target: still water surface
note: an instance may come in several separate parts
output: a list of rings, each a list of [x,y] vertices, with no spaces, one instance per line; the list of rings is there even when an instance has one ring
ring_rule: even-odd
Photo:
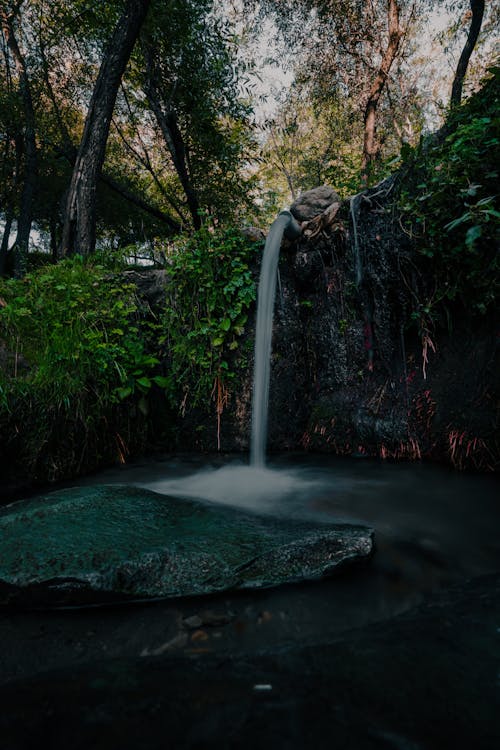
[[[246,653],[341,638],[343,633],[404,613],[442,590],[479,575],[500,571],[500,498],[495,477],[459,474],[442,467],[412,464],[390,464],[367,460],[344,460],[300,455],[271,459],[267,469],[254,471],[233,457],[180,456],[139,462],[133,465],[107,470],[81,480],[79,484],[125,484],[141,486],[165,494],[188,495],[261,513],[325,523],[337,520],[365,522],[375,529],[376,551],[372,559],[362,567],[344,570],[329,579],[266,590],[227,592],[214,596],[168,600],[150,604],[99,609],[10,614],[0,617],[0,634],[4,647],[0,666],[5,679],[65,665],[76,665],[109,657],[134,657],[157,650],[202,659],[202,652]],[[202,615],[205,609],[216,613],[227,624],[204,629],[201,645],[183,624],[190,617]]]
[[[374,527],[378,543],[397,547],[403,557],[405,550],[448,572],[454,580],[500,569],[500,497],[497,478],[485,475],[460,474],[443,467],[419,464],[392,464],[374,461],[298,455],[275,458],[264,468],[250,467],[241,460],[220,456],[213,457],[183,456],[144,461],[122,468],[105,470],[81,483],[128,484],[140,486],[162,494],[198,498],[208,502],[229,505],[245,510],[279,517],[312,520],[321,523],[336,521],[362,522]]]

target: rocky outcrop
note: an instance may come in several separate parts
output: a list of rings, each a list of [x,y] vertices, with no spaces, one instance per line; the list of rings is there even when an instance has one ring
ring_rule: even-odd
[[[492,469],[499,464],[499,446],[496,438],[498,417],[494,404],[499,397],[494,372],[499,363],[494,321],[473,321],[464,310],[456,310],[452,328],[429,330],[414,318],[421,283],[425,283],[413,241],[399,226],[396,199],[399,177],[393,176],[379,185],[344,202],[338,211],[335,204],[305,226],[303,236],[288,255],[287,281],[293,301],[278,326],[276,356],[285,355],[283,326],[297,330],[296,313],[299,308],[302,346],[298,367],[302,369],[308,416],[301,440],[304,448],[338,453],[408,459],[428,458],[448,461],[457,468]],[[280,390],[278,373],[273,386]]]
[[[302,193],[292,204],[290,210],[293,216],[299,221],[304,222],[309,221],[322,213],[334,203],[340,203],[340,198],[333,188],[324,185]]]
[[[0,533],[2,552],[0,563],[0,604],[49,606],[197,595],[243,588],[262,588],[330,575],[344,564],[369,559],[373,549],[373,533],[368,527],[345,524],[325,525],[287,521],[247,514],[229,508],[166,496],[135,487],[92,486],[64,490],[17,503],[0,511]]]
[[[475,321],[464,311],[456,312],[452,329],[427,330],[415,318],[415,298],[423,278],[413,240],[400,227],[394,197],[399,187],[396,176],[340,204],[334,191],[323,187],[304,195],[291,210],[303,223],[303,234],[296,242],[283,242],[274,324],[269,427],[269,448],[276,451],[304,449],[341,454],[412,460],[426,458],[448,462],[460,469],[491,470],[499,466],[498,421],[498,387],[494,372],[498,369],[495,322],[489,320]],[[221,446],[223,450],[246,450],[250,428],[251,362],[232,392],[221,422]],[[215,416],[192,412],[179,421],[178,444],[187,449],[214,450]]]

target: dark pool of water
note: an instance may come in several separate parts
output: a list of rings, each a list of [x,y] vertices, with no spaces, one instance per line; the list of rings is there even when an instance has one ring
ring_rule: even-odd
[[[498,478],[492,476],[457,473],[444,467],[422,464],[391,464],[365,459],[343,459],[297,455],[270,459],[266,470],[252,469],[243,461],[219,456],[213,458],[185,456],[143,461],[129,466],[106,470],[79,483],[135,484],[168,495],[196,497],[212,503],[220,503],[259,513],[290,518],[314,520],[320,523],[335,520],[366,523],[374,528],[377,539],[410,550],[460,576],[471,576],[500,569],[500,498]]]
[[[0,670],[7,679],[63,665],[78,664],[109,657],[137,656],[143,653],[183,653],[195,657],[212,652],[252,652],[284,645],[328,641],[351,629],[389,618],[409,610],[437,591],[480,575],[500,570],[500,500],[496,477],[459,474],[442,467],[412,464],[390,464],[367,460],[343,460],[297,455],[270,459],[267,470],[254,472],[241,460],[228,457],[173,456],[108,470],[81,480],[77,484],[135,484],[164,494],[189,495],[255,512],[322,523],[338,520],[364,522],[375,529],[376,550],[372,559],[360,568],[347,569],[332,578],[316,582],[252,592],[227,592],[216,596],[179,599],[151,604],[84,610],[0,614],[0,637],[5,646],[0,661]],[[185,625],[186,620],[207,610],[221,616],[221,626],[201,626],[201,634]]]

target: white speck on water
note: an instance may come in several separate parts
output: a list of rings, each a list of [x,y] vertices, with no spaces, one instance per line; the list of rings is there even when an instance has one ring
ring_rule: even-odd
[[[261,683],[263,684],[255,684],[253,687],[254,692],[271,692],[273,688],[274,687],[270,684],[266,683]]]

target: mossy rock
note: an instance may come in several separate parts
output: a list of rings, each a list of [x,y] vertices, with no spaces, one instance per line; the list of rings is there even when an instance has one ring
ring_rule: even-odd
[[[208,594],[230,589],[267,587],[330,575],[342,564],[369,558],[373,549],[373,531],[367,527],[341,524],[329,525],[285,521],[254,515],[218,505],[161,495],[141,488],[120,486],[94,486],[68,489],[12,504],[0,511],[0,603],[34,606],[55,605],[80,605],[118,601]]]

